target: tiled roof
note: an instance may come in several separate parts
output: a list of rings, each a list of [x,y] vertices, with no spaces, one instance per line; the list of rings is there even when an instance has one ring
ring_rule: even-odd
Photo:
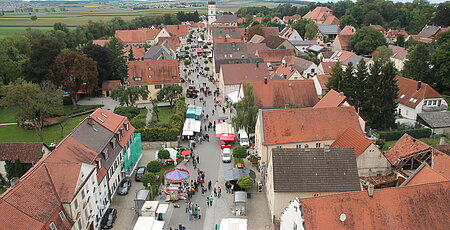
[[[180,83],[180,77],[178,65],[178,60],[145,60],[143,61],[130,61],[127,63],[128,67],[128,81],[130,85],[140,85],[155,84],[159,84]],[[140,76],[141,80],[135,79]]]
[[[385,153],[385,157],[389,160],[391,164],[396,165],[398,160],[403,159],[401,158],[407,157],[416,153],[431,149],[431,146],[428,145],[419,140],[416,139],[408,134],[405,133],[395,144],[392,148]]]
[[[266,49],[264,50],[258,50],[256,55],[262,58],[263,58],[264,62],[281,62],[284,56],[290,56],[294,55],[292,51],[293,50],[285,49]]]
[[[336,50],[331,57],[334,61],[338,61],[342,63],[344,62],[352,56],[356,54],[354,53],[349,51],[341,50]]]
[[[122,84],[120,80],[107,80],[102,82],[102,90],[111,90],[117,87],[122,86]]]
[[[450,179],[450,156],[442,152],[435,148],[434,147],[433,156],[433,169],[437,172],[441,174],[447,178]]]
[[[319,83],[322,88],[323,89],[327,89],[326,83],[328,82],[328,79],[332,76],[328,74],[319,74],[321,75],[316,75],[317,78]]]
[[[384,31],[386,31],[386,29],[380,25],[371,25],[369,26],[381,32]]]
[[[261,79],[268,78],[270,77],[268,65],[267,63],[246,63],[242,64],[221,64],[221,68],[223,79],[225,85],[231,85],[240,84],[245,81],[249,81]]]
[[[247,18],[243,17],[237,19],[237,23],[242,23],[246,22]]]
[[[313,65],[314,65],[314,63],[310,61],[299,57],[293,56],[285,56],[283,59],[286,64],[286,67],[288,67],[292,65],[292,67],[299,71],[299,72],[303,74],[303,72]]]
[[[352,63],[354,67],[356,67],[360,61],[361,62],[363,59],[366,63],[370,61],[370,59],[362,56],[356,55],[352,55],[343,62],[342,61],[342,65],[348,66],[350,62],[351,63]]]
[[[450,144],[444,144],[440,145],[434,145],[433,148],[434,148],[446,154],[446,155],[450,155]]]
[[[392,188],[375,189],[373,197],[369,197],[367,191],[342,193],[338,194],[307,198],[301,199],[301,208],[305,222],[305,229],[412,229],[447,229],[449,225],[449,218],[448,218],[450,198],[450,182],[444,182]]]
[[[214,58],[215,60],[222,59],[233,59],[233,58],[237,59],[253,57],[256,57],[256,51],[259,50],[266,49],[270,49],[263,43],[254,43],[236,42],[233,42],[229,43],[219,43],[214,45]]]
[[[61,202],[68,203],[72,202],[74,196],[77,191],[76,190],[81,171],[82,163],[78,162],[69,163],[67,162],[62,163],[54,162],[47,162],[49,163],[44,163],[46,166],[49,174],[51,178],[55,189],[60,198]]]
[[[176,57],[174,53],[173,53],[168,49],[164,46],[161,46],[158,45],[148,48],[144,55],[144,60],[167,60],[176,59]]]
[[[233,23],[237,22],[238,17],[236,15],[230,14],[232,15],[226,14],[222,14],[224,15],[219,16],[216,21],[215,20],[213,24],[216,23]]]
[[[419,33],[419,35],[425,35],[432,36],[436,34],[436,33],[442,28],[438,26],[426,25],[425,25]]]
[[[317,20],[323,19],[325,13],[327,12],[331,12],[331,10],[327,7],[316,7],[314,10],[309,12],[303,16],[304,19],[308,19]]]
[[[264,35],[262,36],[265,38],[267,38],[273,36],[278,36],[279,34],[279,28],[277,27],[261,27],[262,30]]]
[[[79,142],[75,138],[68,136],[57,145],[56,149],[51,152],[45,159],[45,162],[78,162],[95,165],[95,160],[99,154],[88,148]]]
[[[129,43],[144,43],[148,40],[154,40],[159,33],[161,29],[140,28],[137,30],[116,30],[115,32],[115,36],[122,44]]]
[[[338,34],[340,35],[337,35],[335,39],[338,39],[340,43],[341,48],[347,48],[349,45],[350,40],[352,35],[344,35]]]
[[[333,107],[337,107],[344,103],[346,99],[346,96],[332,89],[330,89],[324,97],[315,105],[314,104],[314,108],[320,108]]]
[[[323,25],[339,25],[340,21],[336,16],[332,15],[328,15],[323,23]]]
[[[313,81],[311,80],[290,80],[282,81],[268,80],[266,85],[263,80],[257,80],[244,83],[244,90],[246,87],[246,83],[250,83],[252,86],[255,103],[258,107],[262,109],[273,108],[284,108],[286,104],[293,103],[300,106],[309,107],[313,106],[318,100]]]
[[[334,149],[312,148],[313,149],[297,148],[274,148],[272,151],[273,175],[273,182],[274,192],[331,192],[360,191],[361,189],[357,169],[356,161],[353,150],[348,148]]]
[[[241,35],[239,31],[238,31],[234,28],[212,28],[211,31],[212,37],[215,38],[226,38],[224,37],[231,38],[241,38]]]
[[[403,30],[392,30],[390,29],[385,35],[386,38],[395,39],[399,34],[403,34],[405,39],[406,38],[410,35],[405,31]]]
[[[353,26],[349,25],[348,25],[344,27],[339,34],[340,35],[352,35],[356,34],[356,30]]]
[[[23,163],[37,163],[42,152],[44,146],[43,143],[34,143],[28,142],[18,143],[14,143],[8,142],[10,143],[0,143],[0,161],[11,161],[13,162],[18,159]]]
[[[417,116],[419,117],[431,128],[446,128],[450,127],[450,111],[442,111],[440,112],[436,112],[418,113]]]
[[[0,199],[0,229],[4,230],[17,229],[37,230],[41,230],[46,229],[45,223],[39,222],[38,220],[34,219],[26,214],[26,211],[20,210],[15,207],[2,199]]]
[[[360,126],[358,114],[356,113],[355,108],[350,106],[350,107],[309,108],[262,111],[264,145],[272,145],[284,143],[293,143],[311,141],[334,140],[348,128],[352,128],[358,132],[363,133]],[[288,119],[279,119],[281,118],[290,118]]]
[[[425,163],[424,163],[417,169],[416,170],[401,186],[409,186],[423,184],[429,183],[446,181],[450,180],[450,178],[447,178],[434,170]]]
[[[181,37],[172,36],[170,37],[164,37],[158,38],[158,45],[162,45],[167,41],[169,42],[176,47],[179,47],[181,43],[180,38]]]
[[[262,42],[263,43],[265,43],[269,48],[274,49],[278,48],[283,42],[287,41],[287,40],[277,36],[268,36],[270,37],[266,37]]]
[[[128,47],[127,45],[124,49],[126,56],[128,57],[130,50],[134,51],[133,52],[133,55],[135,59],[140,59],[144,56],[145,52],[145,48],[140,48],[130,45]]]
[[[93,39],[92,44],[97,45],[104,47],[107,42],[109,42],[109,40],[94,40]]]
[[[125,146],[127,140],[129,140],[135,129],[134,128],[129,122],[127,117],[116,114],[102,109],[97,109],[97,110],[93,112],[90,116],[94,119],[94,121],[103,126],[112,132],[117,134],[120,130],[123,130],[123,136],[120,138],[119,145],[123,147]],[[126,130],[125,123],[127,123],[128,121],[128,130]]]
[[[163,26],[172,36],[179,37],[185,37],[189,31],[189,26],[187,25],[165,25]]]
[[[398,46],[393,45],[389,45],[389,48],[392,50],[393,54],[392,58],[398,59],[401,60],[405,60],[407,56],[408,52],[406,48]]]
[[[437,91],[427,84],[422,82],[419,90],[417,90],[418,86],[418,81],[400,76],[396,76],[397,84],[399,89],[398,94],[398,98],[395,100],[401,104],[402,104],[411,108],[416,108],[419,103],[424,99],[433,98],[444,98]]]
[[[215,37],[217,38],[213,38],[213,43],[222,43],[239,42],[243,42],[243,39],[241,38],[236,38],[220,37]]]
[[[265,38],[263,36],[256,34],[249,40],[249,43],[261,43]]]
[[[255,21],[258,21],[260,24],[262,21],[263,17],[253,17],[254,22]]]
[[[332,67],[337,63],[335,62],[322,62],[318,65],[320,66],[321,64],[324,73],[327,74],[331,73],[332,71]]]
[[[300,15],[296,14],[295,15],[289,16],[285,16],[283,17],[283,21],[287,23],[290,21],[288,20],[296,21],[301,19],[302,17]]]
[[[368,140],[363,134],[359,133],[353,129],[349,128],[343,133],[332,143],[330,147],[335,148],[352,148],[354,149],[355,157],[359,157],[372,143],[372,141]]]

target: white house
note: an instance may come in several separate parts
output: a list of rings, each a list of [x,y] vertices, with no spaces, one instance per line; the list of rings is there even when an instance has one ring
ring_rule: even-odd
[[[397,69],[397,70],[402,71],[404,67],[404,63],[407,59],[407,56],[408,52],[406,48],[398,46],[390,45],[389,44],[389,48],[392,50],[393,54],[390,58],[390,60],[394,62],[394,64]]]
[[[291,202],[290,200],[288,207],[285,208],[281,214],[280,221],[280,230],[289,230],[298,229],[296,230],[302,229],[303,222],[304,220],[301,213],[301,203],[299,198],[295,197]]]
[[[294,29],[289,27],[285,27],[279,34],[279,36],[285,39],[286,39],[292,43],[292,41],[303,41],[303,39],[299,33]]]
[[[319,97],[325,95],[326,89],[327,91],[326,82],[327,84],[329,77],[332,75],[326,74],[319,74],[315,76],[311,79],[314,81],[314,86],[315,84],[317,94]]]
[[[443,111],[447,111],[448,105],[442,95],[441,95],[429,85],[425,83],[411,79],[399,76],[395,76],[399,88],[397,101],[398,103],[397,109],[397,113],[401,116],[409,119],[416,120],[418,113],[432,112]]]

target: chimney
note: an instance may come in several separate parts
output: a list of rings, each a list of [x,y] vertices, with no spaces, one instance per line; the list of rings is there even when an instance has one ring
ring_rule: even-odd
[[[373,198],[374,192],[374,185],[372,184],[371,183],[368,187],[368,196],[371,198]]]
[[[87,119],[87,123],[92,126],[93,124],[94,126],[94,122],[92,117],[90,115]]]
[[[344,92],[340,92],[339,94],[339,98],[340,97],[344,96]]]
[[[268,82],[268,80],[266,76],[264,79],[264,84],[267,84]]]
[[[423,82],[419,81],[418,82],[417,86],[417,90],[418,92],[421,88],[421,83]]]

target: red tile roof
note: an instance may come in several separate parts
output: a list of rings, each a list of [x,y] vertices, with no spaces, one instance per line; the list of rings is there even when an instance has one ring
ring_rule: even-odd
[[[106,46],[104,45],[108,42],[110,41],[108,40],[94,40],[93,39],[92,44],[97,45],[104,47]]]
[[[154,60],[134,61],[130,61],[127,63],[128,67],[128,81],[130,85],[138,85],[159,84],[180,83],[180,75],[178,65],[178,60],[175,59],[171,60]],[[142,79],[140,81],[136,80],[135,77],[139,77]]]
[[[346,99],[346,95],[342,95],[338,92],[332,89],[315,105],[314,104],[314,108],[336,107],[338,107],[343,103],[344,103]]]
[[[386,33],[385,37],[387,38],[394,39],[400,34],[403,34],[405,39],[409,36],[407,32],[404,30],[391,30],[391,29]]]
[[[319,20],[325,19],[323,18],[326,17],[326,13],[331,11],[332,10],[327,7],[316,7],[314,10],[309,12],[303,16],[304,19]]]
[[[316,75],[317,78],[319,83],[322,88],[323,89],[327,89],[326,83],[328,82],[328,79],[332,76],[328,74],[322,74],[320,75]]]
[[[293,22],[300,20],[302,18],[301,15],[297,14],[290,16],[285,16],[283,17],[283,21],[287,23],[291,20]]]
[[[327,16],[325,20],[322,24],[325,25],[339,25],[340,21],[338,18],[333,15],[328,15],[330,16]]]
[[[237,19],[237,23],[244,23],[247,19],[244,17],[239,18]]]
[[[129,46],[128,46],[124,48],[125,54],[128,57],[130,51],[132,48],[134,58],[136,59],[140,59],[144,56],[145,52],[145,48],[139,48],[131,45]]]
[[[284,108],[288,104],[292,103],[304,107],[310,107],[314,105],[318,100],[313,80],[268,80],[266,85],[263,80],[258,80],[256,81],[251,81],[247,83],[251,84],[253,88],[253,92],[255,103],[258,107],[262,109],[275,108]],[[246,83],[244,83],[244,92],[246,87]]]
[[[353,26],[349,25],[346,25],[341,31],[339,34],[340,35],[352,35],[356,34],[356,30]]]
[[[181,37],[185,37],[189,31],[189,26],[187,25],[167,25],[163,26],[172,36]]]
[[[36,163],[39,159],[44,147],[43,143],[31,143],[27,142],[19,143],[13,143],[0,143],[0,161],[11,161],[13,162],[18,159],[23,163]]]
[[[322,62],[318,65],[321,65],[323,70],[325,74],[330,74],[332,71],[332,67],[338,62]]]
[[[235,38],[219,37],[215,37],[217,38],[213,38],[213,43],[222,43],[239,42],[244,42],[242,38]]]
[[[370,25],[370,27],[371,27],[381,32],[387,31],[386,30],[386,29],[380,25]]]
[[[396,76],[397,84],[399,89],[398,94],[398,98],[395,100],[401,104],[402,104],[411,108],[416,108],[419,103],[424,99],[437,98],[444,98],[437,91],[427,84],[422,82],[419,90],[417,90],[418,86],[418,81],[404,77]]]
[[[15,207],[2,199],[0,199],[0,229],[5,230],[18,229],[37,230],[41,230],[46,229],[44,223],[37,221],[39,220],[34,219],[26,214],[26,210],[20,210]]]
[[[350,40],[353,35],[343,35],[339,34],[335,39],[338,39],[341,47],[339,48],[348,48]]]
[[[447,178],[450,179],[450,156],[436,149],[434,149],[433,156],[433,169],[437,172],[441,174]]]
[[[253,19],[254,21],[258,21],[260,24],[262,21],[263,17],[254,17]]]
[[[115,36],[122,44],[131,43],[144,43],[149,40],[154,40],[159,33],[161,29],[140,28],[137,30],[116,30],[115,32]]]
[[[135,129],[129,122],[127,117],[123,116],[101,109],[97,109],[97,110],[93,112],[90,116],[91,117],[98,123],[104,127],[112,132],[117,134],[121,130],[123,130],[123,135],[120,139],[119,144],[120,146],[124,147],[126,143],[130,138],[132,136]],[[128,130],[126,130],[125,124],[128,123]]]
[[[260,79],[264,79],[265,77],[270,78],[270,76],[268,68],[267,63],[244,63],[242,64],[223,64],[220,66],[223,78],[224,84],[227,85],[233,85],[240,84],[245,81],[251,81]]]
[[[79,142],[74,138],[68,135],[64,140],[59,143],[53,151],[49,154],[47,156],[44,160],[46,162],[77,162],[89,164],[95,165],[95,160],[99,154],[91,150]]]
[[[279,35],[279,28],[277,27],[261,27],[261,30],[262,28],[264,34],[263,37],[265,38],[269,38],[267,37],[273,36],[278,37]]]
[[[305,229],[313,230],[318,229],[412,229],[448,229],[449,221],[450,185],[450,181],[445,182],[434,183],[412,186],[379,189],[375,189],[373,197],[369,197],[367,191],[355,192],[349,192],[332,195],[321,196],[301,199],[301,207],[304,219]],[[339,220],[345,216],[344,221]]]
[[[61,202],[68,203],[72,202],[73,199],[76,192],[76,188],[80,174],[81,170],[82,163],[78,162],[74,162],[70,163],[66,162],[62,163],[58,162],[48,162],[43,164],[47,165],[46,166],[49,174],[51,178],[56,191],[60,198]]]
[[[428,145],[421,141],[416,139],[408,134],[405,133],[395,144],[392,148],[385,153],[385,157],[390,161],[390,163],[394,165],[397,164],[397,161],[403,158],[425,150],[431,149],[431,146]]]
[[[355,53],[348,51],[343,50],[339,50],[335,52],[341,52],[342,54],[338,57],[338,61],[341,63],[345,62],[345,61],[351,57],[351,56],[356,55]]]
[[[286,49],[266,49],[264,50],[257,50],[257,56],[263,58],[264,62],[276,62],[281,63],[283,57],[288,56],[292,56],[294,55],[292,50]]]
[[[355,157],[359,157],[373,142],[369,140],[362,134],[358,132],[351,128],[349,128],[343,133],[332,143],[330,147],[335,148],[353,148],[355,153]]]
[[[120,80],[107,80],[102,82],[102,90],[111,90],[117,87],[122,86],[122,84]]]
[[[312,108],[290,109],[274,110],[262,111],[264,143],[266,145],[272,145],[284,143],[291,143],[311,141],[334,140],[344,132],[347,128],[352,128],[358,132],[363,133],[359,121],[359,117],[354,107],[331,107],[327,108]]]
[[[401,185],[404,186],[409,186],[423,184],[437,182],[446,181],[450,180],[450,178],[447,178],[434,170],[426,164],[424,164],[424,165],[416,170],[413,175],[409,176],[411,177]]]
[[[167,41],[171,43],[176,47],[179,47],[181,43],[180,37],[174,36],[170,36],[172,37],[164,37],[158,38],[158,45],[163,45],[164,42]]]

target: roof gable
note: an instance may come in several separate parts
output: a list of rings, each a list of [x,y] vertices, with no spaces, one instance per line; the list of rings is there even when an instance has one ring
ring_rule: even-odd
[[[257,55],[262,58],[263,58],[264,62],[281,62],[284,56],[293,56],[293,54],[292,50],[286,49],[267,49],[263,50],[257,50]]]
[[[430,146],[419,140],[418,140],[406,133],[395,143],[395,144],[392,148],[385,153],[386,158],[393,164],[395,165],[399,159],[421,152],[432,148]]]
[[[447,178],[442,175],[434,170],[425,163],[424,162],[408,179],[400,186],[409,186],[423,184],[437,182],[446,181],[450,180],[450,178]]]
[[[123,147],[129,139],[133,133],[135,129],[134,128],[129,122],[127,117],[116,114],[105,110],[99,109],[95,110],[90,116],[94,119],[94,121],[101,125],[115,134],[120,135],[120,131],[124,135],[120,138],[119,145]],[[128,131],[126,128],[126,124],[128,124]]]
[[[344,103],[346,99],[346,96],[332,89],[315,105],[314,104],[314,108],[320,108],[333,107],[337,107]]]
[[[262,42],[263,44],[264,42],[267,46],[268,47],[272,49],[275,49],[282,45],[287,39],[282,38],[277,36],[268,36],[270,37],[266,37]]]
[[[165,25],[164,27],[168,33],[169,32],[172,36],[181,37],[185,37],[189,31],[189,26],[187,25]]]
[[[161,84],[180,83],[180,77],[178,65],[178,60],[172,59],[167,60],[154,60],[134,61],[130,61],[127,63],[128,67],[128,81],[130,85],[138,85],[157,84]],[[140,77],[140,81],[138,78],[135,77]]]
[[[359,133],[353,129],[349,128],[343,133],[332,143],[331,147],[334,148],[353,148],[355,153],[355,157],[359,157],[372,143],[372,141],[368,140],[363,134]]]
[[[245,63],[241,64],[222,64],[220,68],[221,68],[222,77],[225,85],[231,85],[240,84],[245,81],[249,81],[261,79],[268,78],[270,77],[268,63]]]
[[[54,187],[60,198],[61,202],[68,203],[72,202],[78,185],[78,181],[81,171],[82,163],[78,162],[68,163],[49,162],[45,163],[50,176],[53,182]]]
[[[399,89],[398,94],[398,98],[395,100],[400,103],[411,108],[416,108],[419,103],[424,99],[435,98],[444,98],[440,94],[426,83],[420,83],[420,89],[418,90],[419,82],[415,80],[399,76],[396,76],[397,84]]]
[[[154,40],[160,32],[162,30],[158,29],[144,28],[140,28],[137,30],[116,30],[115,32],[115,36],[122,44],[131,43],[145,43],[150,40]]]
[[[331,13],[333,11],[327,7],[316,7],[314,10],[310,11],[302,17],[305,19],[319,20],[324,19],[324,14],[328,13],[327,12]]]

